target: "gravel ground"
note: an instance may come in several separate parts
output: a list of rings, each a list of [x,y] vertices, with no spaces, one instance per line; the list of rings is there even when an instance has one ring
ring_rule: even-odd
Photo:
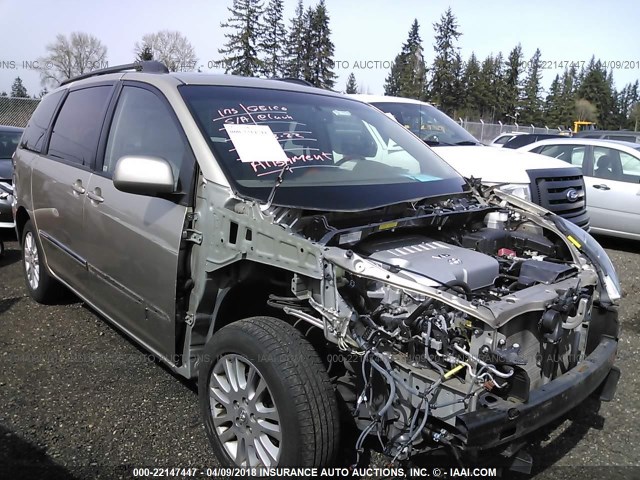
[[[133,478],[130,467],[216,467],[199,417],[196,386],[174,375],[104,321],[77,299],[71,298],[63,305],[41,306],[26,296],[17,242],[4,235],[7,251],[0,261],[0,355],[3,365],[0,375],[0,478]],[[566,420],[557,422],[530,438],[528,450],[534,458],[534,474],[523,478],[547,479],[640,478],[640,383],[638,379],[640,354],[640,243],[601,239],[618,269],[624,291],[621,309],[622,336],[617,364],[623,375],[614,402],[601,404],[590,400],[573,411]]]

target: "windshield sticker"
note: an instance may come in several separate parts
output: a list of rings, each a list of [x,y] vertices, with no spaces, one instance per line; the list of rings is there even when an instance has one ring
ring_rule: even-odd
[[[333,114],[337,116],[351,116],[351,113],[348,111],[333,110]]]
[[[212,122],[223,122],[219,131],[226,131],[233,146],[227,150],[238,155],[238,161],[250,164],[253,173],[258,177],[278,173],[286,163],[293,169],[311,166],[333,166],[333,154],[318,147],[318,141],[306,124],[295,120],[288,107],[280,105],[246,105],[239,103],[217,110],[218,117],[214,118]],[[264,138],[258,143],[256,137],[268,137],[267,131],[273,139],[263,145]],[[351,113],[338,111],[340,114]]]
[[[238,155],[241,162],[255,164],[264,164],[263,163],[284,165],[289,159],[271,129],[268,125],[235,125],[225,124],[224,127]]]

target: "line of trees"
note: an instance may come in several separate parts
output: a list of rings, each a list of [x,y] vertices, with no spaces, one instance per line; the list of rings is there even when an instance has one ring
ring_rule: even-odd
[[[625,85],[620,91],[615,88],[612,71],[595,58],[580,65],[568,64],[562,73],[555,76],[548,90],[542,87],[542,71],[552,62],[545,62],[538,48],[530,59],[525,58],[520,43],[505,56],[500,51],[481,60],[473,53],[464,61],[457,43],[462,35],[457,19],[450,8],[433,24],[433,59],[428,63],[420,33],[420,25],[416,19],[412,23],[406,40],[394,60],[384,84],[385,94],[419,99],[431,102],[451,116],[483,121],[570,127],[575,120],[596,121],[601,128],[634,128],[640,120],[640,89],[638,81]],[[246,76],[291,77],[305,80],[321,88],[334,89],[336,84],[334,45],[331,39],[330,17],[324,0],[305,8],[302,0],[298,1],[293,17],[285,25],[284,0],[233,0],[227,20],[220,24],[225,31],[225,43],[218,51],[222,57],[217,63],[227,73]],[[61,81],[107,65],[107,47],[95,36],[82,32],[74,32],[67,36],[60,34],[46,48],[46,55],[39,59],[40,77],[45,88],[38,96],[46,94],[46,87],[57,86]],[[190,41],[181,32],[165,30],[146,34],[134,45],[135,60],[160,60],[172,71],[191,71],[198,68],[198,58]],[[19,76],[12,86],[11,96],[29,96]],[[356,93],[359,86],[352,72],[346,80],[346,93]]]
[[[225,37],[227,41],[219,51],[223,57],[221,61],[226,73],[246,76],[289,77],[303,79],[318,87],[331,89],[335,87],[334,59],[334,45],[331,40],[330,19],[324,0],[320,0],[318,4],[305,10],[302,0],[298,1],[294,16],[286,28],[283,13],[285,0],[271,0],[264,6],[261,0],[234,0],[232,6],[228,8],[230,15],[227,21],[220,24],[226,30]]]
[[[516,45],[505,58],[501,51],[480,61],[473,52],[466,61],[462,61],[457,43],[462,34],[455,16],[449,8],[434,25],[434,59],[429,67],[426,62],[417,19],[411,25],[407,39],[394,61],[384,86],[385,94],[419,99],[431,102],[451,116],[491,122],[501,122],[570,127],[576,119],[597,122],[600,128],[635,128],[640,118],[640,90],[638,81],[625,85],[620,91],[615,88],[612,72],[599,60],[593,57],[587,62],[577,65],[567,61],[563,73],[556,75],[547,92],[542,88],[542,72],[546,65],[556,66],[559,62],[544,62],[539,48],[529,60],[524,57],[521,45]]]

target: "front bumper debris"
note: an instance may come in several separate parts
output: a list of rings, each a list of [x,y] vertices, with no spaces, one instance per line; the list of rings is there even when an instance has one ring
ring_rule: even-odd
[[[572,369],[549,383],[531,392],[527,403],[517,403],[492,397],[492,403],[484,402],[487,406],[476,411],[462,414],[456,418],[456,426],[461,432],[464,449],[478,448],[486,449],[498,446],[519,438],[532,432],[566,413],[581,403],[602,385],[605,381],[617,383],[618,375],[609,376],[611,371],[617,372],[613,365],[616,357],[618,342],[615,338],[603,337],[592,353]],[[608,385],[608,389],[615,388]]]

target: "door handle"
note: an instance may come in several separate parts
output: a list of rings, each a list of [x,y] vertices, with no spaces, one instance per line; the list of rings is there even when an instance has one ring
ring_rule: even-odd
[[[100,203],[104,202],[104,198],[100,195],[101,192],[96,189],[94,191],[87,193],[87,197],[92,201],[96,203]]]
[[[599,185],[593,185],[593,188],[606,191],[606,190],[610,190],[610,186],[609,188],[606,184],[601,184]]]
[[[72,184],[72,188],[75,193],[79,195],[85,194],[86,190],[82,185],[82,181],[78,179]]]

